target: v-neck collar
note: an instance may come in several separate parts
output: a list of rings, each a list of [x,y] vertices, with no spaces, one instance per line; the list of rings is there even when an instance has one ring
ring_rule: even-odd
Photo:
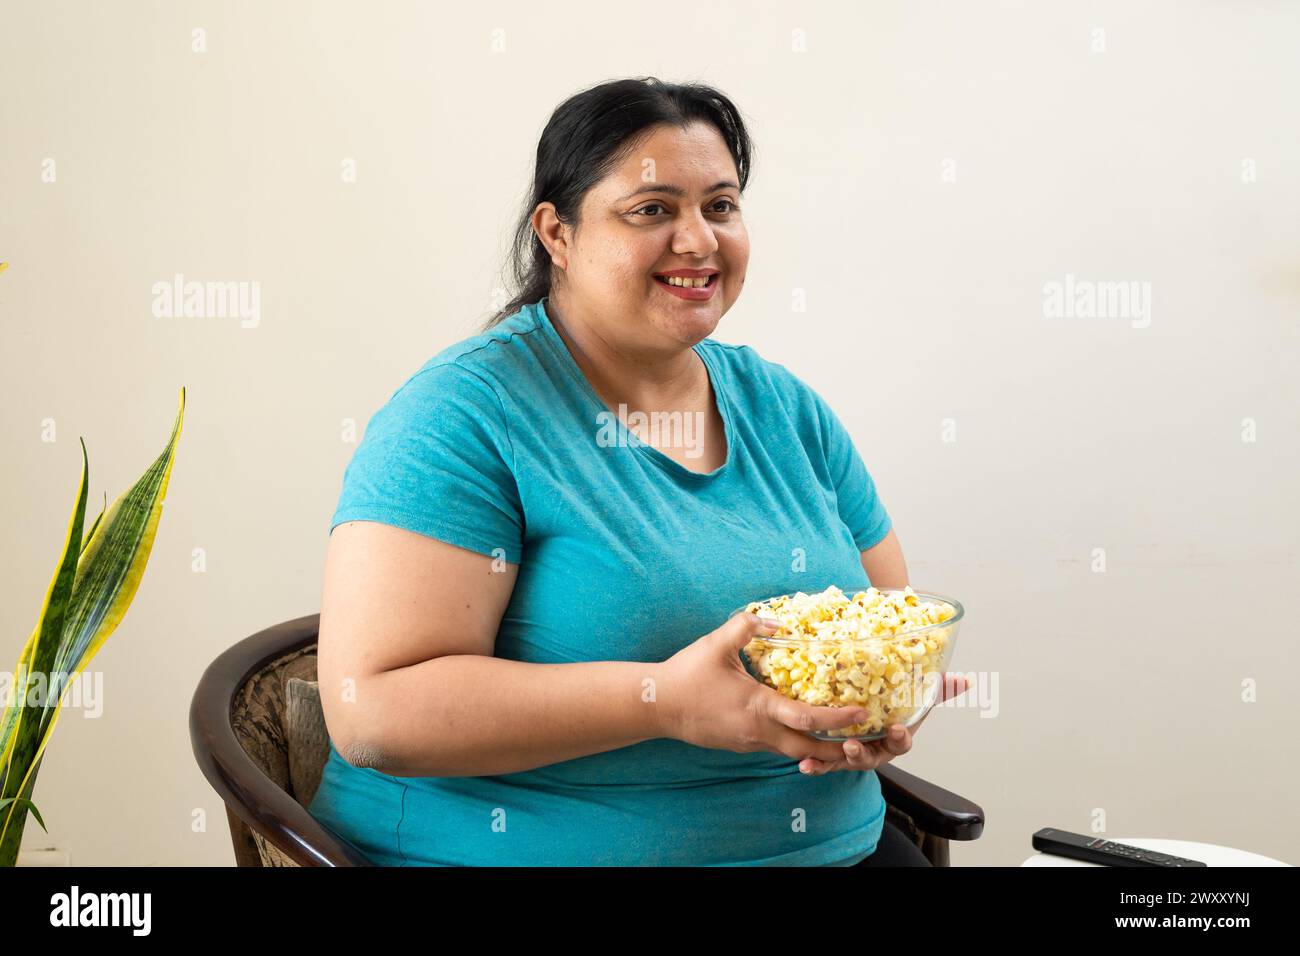
[[[723,464],[709,472],[693,471],[637,437],[595,391],[555,327],[546,309],[548,296],[532,304],[538,325],[555,352],[560,363],[574,380],[592,407],[613,417],[619,445],[628,445],[668,473],[691,481],[706,482],[716,478],[726,471],[736,456],[735,445],[735,429],[721,374],[703,341],[691,347],[704,363],[710,383],[712,395],[724,426],[727,453]]]

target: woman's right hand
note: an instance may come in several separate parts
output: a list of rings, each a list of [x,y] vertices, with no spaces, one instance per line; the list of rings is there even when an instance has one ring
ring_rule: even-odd
[[[868,719],[868,712],[860,707],[814,706],[785,696],[756,680],[746,669],[738,653],[753,638],[773,635],[780,625],[743,611],[675,654],[662,664],[655,698],[662,709],[663,735],[703,747],[738,752],[771,751],[799,761],[809,758],[831,762],[844,758],[843,742],[821,741],[808,735],[807,731],[839,729]]]

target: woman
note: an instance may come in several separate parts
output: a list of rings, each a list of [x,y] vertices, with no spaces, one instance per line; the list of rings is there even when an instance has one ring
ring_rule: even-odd
[[[752,637],[772,633],[755,615],[730,613],[755,598],[837,585],[846,590],[908,583],[902,550],[870,477],[839,420],[811,388],[752,349],[708,338],[742,291],[750,249],[739,203],[750,173],[751,146],[737,108],[715,89],[645,80],[608,82],[574,96],[556,109],[538,145],[533,192],[516,235],[515,270],[520,293],[481,333],[429,359],[372,418],[346,472],[327,553],[318,664],[331,755],[309,811],[383,865],[870,865],[927,862],[885,819],[875,767],[911,749],[909,732],[866,746],[817,740],[805,731],[854,724],[862,712],[790,701],[747,675],[738,652]],[[664,278],[684,274],[708,277],[706,286],[689,291]]]

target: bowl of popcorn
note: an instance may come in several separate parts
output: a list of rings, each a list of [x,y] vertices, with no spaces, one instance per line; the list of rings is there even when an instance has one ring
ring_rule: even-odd
[[[924,718],[937,701],[944,672],[949,664],[965,609],[957,600],[938,594],[914,591],[910,586],[900,589],[869,588],[850,597],[834,585],[819,593],[783,595],[753,602],[737,610],[780,621],[781,627],[771,636],[755,637],[743,648],[749,671],[757,679],[785,696],[816,706],[861,706],[870,714],[865,721],[841,728],[808,732],[819,739],[838,741],[852,738],[864,741],[883,738],[896,723],[909,728]]]

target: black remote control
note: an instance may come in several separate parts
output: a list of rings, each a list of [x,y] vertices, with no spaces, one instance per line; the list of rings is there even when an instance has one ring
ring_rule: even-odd
[[[1206,863],[1161,853],[1090,836],[1045,827],[1032,836],[1032,846],[1042,852],[1102,865],[1132,867],[1206,867]]]

